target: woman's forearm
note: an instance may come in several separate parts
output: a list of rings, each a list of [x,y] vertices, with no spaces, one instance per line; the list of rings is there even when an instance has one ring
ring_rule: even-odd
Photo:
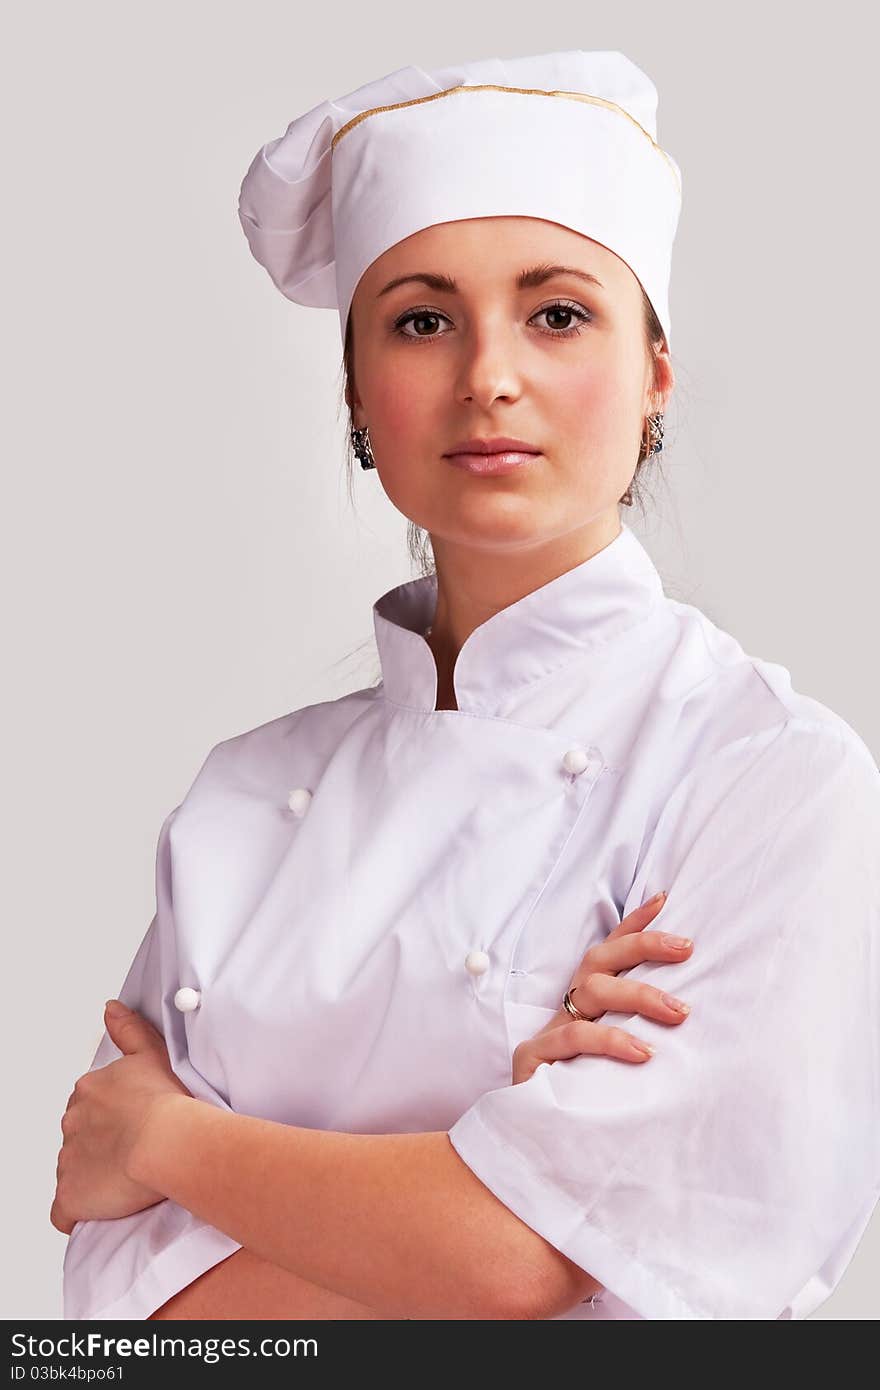
[[[456,1154],[445,1132],[366,1135],[312,1130],[229,1112],[192,1097],[171,1094],[153,1105],[129,1161],[131,1179],[168,1197],[269,1262],[345,1298],[376,1309],[381,1318],[547,1318],[570,1307],[599,1286],[503,1205]]]
[[[354,1320],[381,1319],[382,1315],[365,1305],[323,1288],[260,1258],[245,1248],[241,1248],[200,1276],[154,1311],[148,1320]]]

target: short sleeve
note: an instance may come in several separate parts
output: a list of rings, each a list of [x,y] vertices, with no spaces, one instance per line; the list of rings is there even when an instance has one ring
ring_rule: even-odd
[[[653,927],[693,938],[692,957],[681,964],[646,962],[628,972],[686,1000],[692,1013],[674,1028],[633,1014],[602,1016],[654,1044],[656,1054],[643,1065],[588,1055],[540,1066],[528,1081],[485,1093],[448,1132],[452,1146],[488,1188],[528,1225],[646,1319],[770,1319],[807,1316],[837,1284],[877,1203],[880,1180],[880,916],[880,774],[864,743],[847,727],[793,718],[728,745],[688,773],[661,810],[621,917],[662,888],[670,895]]]
[[[63,1265],[63,1318],[72,1320],[145,1319],[173,1295],[240,1247],[238,1243],[167,1198],[152,1206],[123,1219],[77,1222],[68,1238]],[[177,949],[173,909],[170,829],[179,807],[171,812],[160,829],[156,860],[156,913],[147,930],[117,997],[143,1014],[164,1035],[174,1072],[195,1096],[227,1109],[231,1108],[190,1064],[184,1016],[175,1006]],[[89,1071],[102,1067],[122,1055],[105,1030]]]

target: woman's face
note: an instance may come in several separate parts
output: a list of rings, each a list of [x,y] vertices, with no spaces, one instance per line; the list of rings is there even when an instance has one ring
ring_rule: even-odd
[[[391,501],[410,520],[448,544],[494,548],[531,547],[617,517],[617,503],[635,473],[645,417],[666,404],[653,392],[653,374],[644,336],[641,288],[630,268],[606,247],[557,224],[533,218],[507,216],[454,221],[425,228],[387,250],[360,278],[352,304],[354,391],[348,402],[357,428],[367,425],[380,482]],[[541,451],[530,462],[506,474],[480,477],[452,464],[446,455],[464,440],[511,436]],[[553,266],[570,268],[524,285],[517,284],[522,272]],[[665,346],[658,366],[665,396],[675,383]]]

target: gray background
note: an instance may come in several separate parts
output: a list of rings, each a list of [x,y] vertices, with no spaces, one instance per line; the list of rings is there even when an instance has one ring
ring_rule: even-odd
[[[402,66],[577,48],[621,48],[659,86],[659,139],[683,167],[684,205],[674,256],[671,300],[677,389],[646,515],[623,511],[656,560],[670,595],[698,605],[755,655],[787,665],[798,688],[833,707],[880,753],[877,666],[877,372],[876,21],[870,7],[846,2],[814,11],[795,4],[485,3],[330,5],[153,0],[142,4],[81,1],[16,7],[3,54],[3,407],[4,814],[6,955],[4,1317],[58,1318],[65,1237],[49,1225],[62,1113],[75,1078],[88,1067],[101,1034],[102,1001],[117,991],[154,910],[154,857],[159,828],[216,742],[301,706],[369,683],[377,673],[370,606],[383,591],[410,577],[405,525],[370,474],[355,468],[353,506],[346,491],[338,316],[286,302],[250,255],[235,213],[239,183],[256,150],[307,108]],[[876,1215],[838,1290],[816,1317],[874,1319],[880,1310],[880,1217]]]

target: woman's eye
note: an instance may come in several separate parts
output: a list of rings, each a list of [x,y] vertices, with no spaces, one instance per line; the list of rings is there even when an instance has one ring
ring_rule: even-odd
[[[436,324],[445,319],[444,315],[428,309],[415,309],[409,311],[396,321],[394,328],[399,335],[410,340],[427,340],[439,336],[435,331],[422,332],[422,329],[427,325]],[[404,330],[411,322],[418,331],[411,333]]]
[[[558,301],[539,310],[532,318],[545,315],[550,317],[550,326],[539,329],[543,333],[560,338],[567,338],[582,332],[582,325],[591,321],[593,315],[577,303]],[[394,330],[398,335],[411,341],[430,341],[444,335],[434,330],[442,322],[451,322],[446,316],[436,311],[425,307],[409,310],[394,323]],[[414,332],[408,332],[409,325],[413,326]]]
[[[558,337],[568,337],[580,333],[582,329],[582,324],[590,321],[592,316],[589,312],[577,304],[565,302],[556,302],[539,310],[535,316],[546,315],[551,316],[551,327],[540,330]],[[559,322],[560,316],[564,322]]]

